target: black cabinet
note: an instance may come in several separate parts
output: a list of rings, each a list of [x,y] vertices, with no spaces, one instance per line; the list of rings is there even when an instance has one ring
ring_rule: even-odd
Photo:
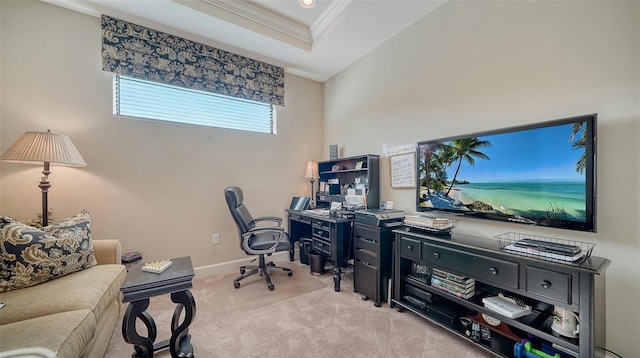
[[[581,264],[563,264],[525,257],[499,250],[498,243],[493,240],[452,233],[449,237],[396,229],[395,234],[393,273],[393,297],[391,305],[396,306],[399,311],[409,310],[475,343],[480,347],[500,357],[514,357],[514,344],[524,338],[533,337],[546,345],[574,352],[576,356],[584,358],[595,357],[595,275],[603,275],[610,261],[604,258],[592,256]],[[484,307],[483,298],[498,295],[510,297],[531,307],[531,313],[517,319]],[[556,307],[567,309],[578,315],[580,320],[578,338],[566,338],[552,332],[553,312]],[[445,272],[474,281],[473,295],[466,298],[443,291],[433,275],[435,271]],[[481,333],[476,336],[470,334],[469,324],[479,327]],[[420,268],[427,275],[416,275],[416,267]]]
[[[351,157],[319,162],[318,167],[320,177],[319,180],[319,189],[316,195],[316,205],[319,207],[329,207],[331,202],[344,202],[344,198],[347,188],[355,189],[360,186],[365,188],[366,199],[368,208],[379,208],[379,155],[368,154],[359,156]]]
[[[392,228],[386,227],[377,227],[356,222],[354,225],[354,291],[360,293],[363,299],[373,299],[375,307],[380,307],[382,302],[386,302],[389,288],[388,283],[392,273],[392,269],[393,235]]]

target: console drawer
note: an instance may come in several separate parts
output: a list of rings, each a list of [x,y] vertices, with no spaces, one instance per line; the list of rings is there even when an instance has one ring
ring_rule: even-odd
[[[378,246],[379,244],[378,239],[380,236],[380,230],[376,227],[371,227],[367,225],[357,223],[354,225],[355,239],[355,244],[357,248],[359,247],[374,252],[378,252]]]
[[[312,226],[315,228],[319,228],[327,230],[330,230],[330,224],[329,222],[317,219],[312,219]]]
[[[526,269],[526,291],[549,299],[564,303],[571,304],[571,275],[539,268],[527,266]]]
[[[356,230],[355,244],[355,248],[357,249],[361,248],[372,252],[377,254],[379,250],[379,248],[378,244],[375,240],[360,236],[357,236],[358,232]]]
[[[291,213],[290,216],[290,220],[292,220],[308,224],[311,224],[311,219],[305,216],[293,213]]]
[[[356,249],[355,252],[355,257],[354,257],[356,261],[361,261],[373,266],[379,266],[379,259],[377,255],[370,251],[361,249]]]
[[[420,249],[420,240],[413,239],[406,237],[401,237],[400,242],[400,251],[402,256],[405,257],[417,260],[421,260]]]
[[[377,290],[376,283],[377,271],[376,267],[371,266],[359,261],[354,261],[354,291],[360,293],[364,296],[371,298],[377,299],[376,296]]]
[[[324,239],[329,240],[329,235],[330,237],[329,231],[320,228],[314,227],[313,228],[313,235]]]
[[[331,246],[329,242],[315,238],[314,237],[312,244],[312,249],[316,249],[315,250],[323,253],[330,256],[331,254]]]
[[[487,281],[518,289],[519,264],[513,262],[505,261],[484,256],[440,246],[424,242],[422,248],[422,259],[427,262],[432,263],[440,267],[450,268],[464,275],[487,282]]]

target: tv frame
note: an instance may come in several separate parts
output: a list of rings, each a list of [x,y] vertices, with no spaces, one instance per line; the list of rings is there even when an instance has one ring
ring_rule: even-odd
[[[597,193],[596,189],[597,161],[597,113],[545,121],[522,125],[448,137],[421,141],[417,143],[416,154],[416,211],[426,213],[430,212],[437,213],[453,214],[466,217],[544,227],[591,232],[596,232],[596,225]],[[586,164],[585,171],[585,206],[586,222],[571,220],[566,220],[559,223],[552,220],[543,220],[532,222],[528,220],[516,220],[512,215],[479,211],[464,211],[452,209],[420,206],[421,200],[421,171],[426,171],[426,186],[429,188],[428,161],[425,157],[424,170],[421,165],[421,148],[426,145],[439,143],[466,138],[488,136],[568,124],[586,121],[585,136],[586,134],[585,153]]]

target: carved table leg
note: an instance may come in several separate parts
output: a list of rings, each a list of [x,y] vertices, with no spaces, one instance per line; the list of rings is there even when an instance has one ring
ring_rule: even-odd
[[[341,271],[339,266],[338,265],[334,265],[333,269],[333,273],[334,287],[335,292],[340,292],[340,286],[341,280],[340,273]]]
[[[140,358],[153,357],[154,349],[154,344],[157,334],[156,326],[154,320],[146,310],[149,305],[149,299],[148,298],[137,301],[131,302],[128,307],[123,318],[122,331],[124,339],[127,343],[134,344],[134,348],[135,352],[132,355],[133,358]],[[143,337],[139,335],[136,329],[136,319],[138,318],[143,322],[147,329],[148,333],[148,337]]]
[[[171,295],[172,301],[177,304],[172,320],[171,327],[172,333],[169,344],[170,351],[172,357],[194,357],[193,348],[190,342],[191,335],[188,332],[188,328],[195,316],[196,308],[195,301],[189,289],[184,291],[174,292]],[[180,325],[179,321],[183,308],[185,311],[185,316],[183,321]]]

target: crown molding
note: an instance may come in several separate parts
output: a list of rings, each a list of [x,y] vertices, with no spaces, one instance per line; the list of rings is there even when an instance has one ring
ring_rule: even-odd
[[[318,20],[308,27],[302,23],[266,8],[251,0],[237,0],[233,1],[223,0],[169,0],[171,1],[252,31],[299,48],[308,51],[312,49],[315,42],[332,32],[346,17],[353,2],[352,0],[334,1],[322,14]]]
[[[228,1],[220,0],[171,0],[171,1],[228,22],[241,27],[299,48],[309,51],[312,46],[312,39],[309,29],[305,26],[289,18],[273,12],[252,2],[245,0]]]
[[[343,0],[341,1],[333,1],[330,5],[313,24],[309,28],[312,39],[312,46],[316,45],[320,41],[336,29],[338,25],[344,21],[347,17],[356,7],[353,0]]]

